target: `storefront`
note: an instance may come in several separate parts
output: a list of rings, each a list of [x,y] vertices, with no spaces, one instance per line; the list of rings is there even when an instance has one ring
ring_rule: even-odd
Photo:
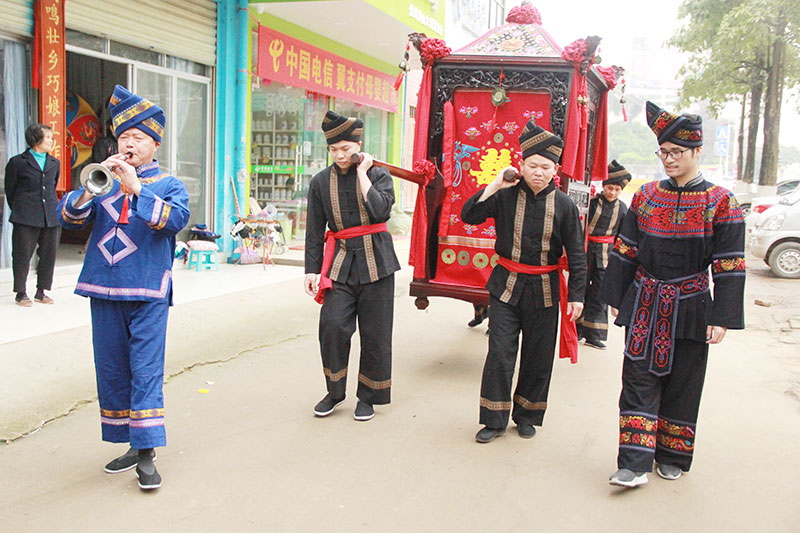
[[[92,0],[69,0],[65,5],[66,41],[66,85],[68,93],[81,97],[95,113],[101,127],[100,135],[106,134],[105,125],[108,119],[107,100],[116,84],[124,85],[134,92],[164,108],[167,121],[166,132],[156,155],[162,170],[175,176],[184,182],[190,195],[191,224],[209,222],[213,132],[212,108],[213,96],[212,81],[216,59],[217,3],[213,0],[175,0],[159,3],[158,7],[119,0],[104,0],[102,11],[106,13],[125,13],[125,20],[159,20],[158,24],[119,24],[119,17],[98,17],[98,3]],[[77,188],[80,166],[73,166],[71,188]],[[174,30],[164,33],[165,26]]]
[[[96,139],[109,133],[106,126],[108,120],[107,101],[116,83],[125,86],[162,107],[167,115],[166,133],[157,154],[161,168],[182,180],[190,193],[191,224],[208,221],[210,217],[211,194],[213,79],[216,60],[217,1],[211,0],[173,0],[161,3],[156,7],[117,0],[104,0],[101,11],[93,0],[43,0],[36,16],[33,0],[0,0],[0,100],[3,110],[0,114],[0,170],[4,169],[7,158],[25,150],[24,128],[33,121],[53,122],[58,146],[51,154],[65,162],[66,176],[58,186],[61,191],[78,188],[80,168],[92,161],[91,148]],[[30,88],[37,83],[31,76],[38,62],[34,54],[34,15],[46,31],[40,34],[40,42],[58,45],[53,57],[40,51],[39,91]],[[10,228],[7,209],[3,198],[3,238],[0,242],[0,268],[10,267]],[[120,16],[104,17],[103,13],[125,14],[125,21],[159,19],[158,25],[120,23]],[[87,235],[64,233],[61,242],[83,242]],[[40,96],[60,84],[46,108],[39,102]],[[56,62],[61,70],[57,76],[50,70]],[[165,34],[158,28],[169,27],[174,30]],[[46,26],[54,23],[55,31]],[[58,142],[63,132],[65,141]]]
[[[191,218],[189,225],[206,222],[209,212],[208,196],[211,162],[211,77],[213,66],[120,43],[67,28],[66,37],[66,82],[68,94],[79,96],[94,112],[101,127],[100,135],[108,134],[105,126],[109,118],[106,102],[115,85],[119,84],[152,101],[164,109],[167,121],[165,134],[156,155],[162,170],[175,176],[185,183],[190,197]],[[79,187],[79,173],[83,165],[92,161],[92,157],[76,160],[79,164],[72,167],[71,189]]]
[[[394,79],[392,75],[329,52],[321,47],[289,36],[263,24],[254,24],[256,34],[253,64],[255,68],[251,94],[250,147],[251,161],[249,194],[261,207],[274,206],[282,220],[287,237],[298,240],[304,238],[307,189],[311,178],[329,164],[327,145],[320,124],[327,110],[332,109],[339,113],[364,119],[365,127],[362,149],[378,159],[387,160],[391,147],[391,131],[397,106],[397,93],[393,87]]]

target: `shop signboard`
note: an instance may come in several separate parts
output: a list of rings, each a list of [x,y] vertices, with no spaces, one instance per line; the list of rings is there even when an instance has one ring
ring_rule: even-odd
[[[396,79],[391,76],[336,55],[276,31],[263,25],[259,25],[258,77],[283,83],[315,92],[392,112],[398,112],[398,98],[393,86]]]
[[[70,189],[70,177],[69,166],[70,156],[66,149],[66,127],[65,114],[66,108],[64,22],[64,0],[42,0],[35,3],[35,21],[38,52],[36,60],[40,69],[34,73],[34,86],[38,80],[39,96],[39,122],[50,126],[53,132],[54,144],[50,154],[59,160],[61,165],[60,177],[56,188],[60,193]]]

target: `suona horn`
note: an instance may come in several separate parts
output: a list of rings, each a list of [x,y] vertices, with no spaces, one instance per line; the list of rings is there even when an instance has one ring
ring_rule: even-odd
[[[80,176],[80,183],[87,191],[96,196],[102,196],[108,194],[113,187],[114,177],[111,170],[100,164],[96,163],[86,165],[81,171]],[[128,160],[133,154],[129,153],[124,156]]]

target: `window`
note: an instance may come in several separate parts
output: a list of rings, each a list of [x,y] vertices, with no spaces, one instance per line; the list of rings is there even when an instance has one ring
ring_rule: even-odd
[[[135,93],[159,105],[164,110],[166,118],[166,128],[161,144],[156,154],[161,170],[171,174],[183,181],[189,194],[189,206],[191,213],[188,227],[196,223],[206,221],[206,203],[208,179],[208,145],[210,137],[209,126],[209,81],[204,78],[194,79],[175,72],[162,69],[152,69],[143,65],[136,65],[134,69]]]

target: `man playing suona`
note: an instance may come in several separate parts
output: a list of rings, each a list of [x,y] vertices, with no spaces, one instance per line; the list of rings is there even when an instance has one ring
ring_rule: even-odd
[[[103,441],[131,444],[128,452],[107,464],[104,471],[113,474],[135,468],[140,488],[150,490],[160,487],[162,479],[155,467],[155,447],[165,446],[163,384],[165,345],[168,310],[172,302],[172,268],[176,235],[189,220],[188,193],[182,181],[161,171],[154,157],[164,133],[165,117],[161,108],[117,85],[109,103],[119,153],[108,157],[102,164],[114,172],[113,188],[104,196],[96,196],[81,188],[64,196],[58,206],[59,223],[67,229],[80,229],[94,223],[75,293],[90,298],[94,354]]]
[[[493,217],[497,231],[495,250],[500,257],[485,286],[490,294],[489,316],[490,324],[489,349],[483,372],[480,400],[480,423],[486,426],[475,435],[478,442],[485,443],[504,434],[510,413],[522,438],[532,438],[543,421],[552,371],[559,317],[559,298],[568,298],[567,314],[573,323],[581,313],[585,286],[586,264],[578,209],[567,195],[556,189],[552,180],[558,170],[563,144],[562,139],[538,126],[531,120],[524,128],[519,138],[523,158],[522,177],[510,182],[503,179],[504,168],[489,185],[465,202],[461,215],[464,222],[477,225]],[[568,291],[560,287],[560,261],[565,250],[569,267]],[[520,331],[522,335],[520,371],[512,406],[511,386],[519,347]]]
[[[586,345],[599,349],[606,349],[606,343],[608,330],[608,316],[607,305],[598,298],[600,286],[608,263],[609,252],[627,210],[627,206],[619,199],[619,195],[631,179],[631,174],[615,160],[608,166],[608,178],[602,182],[602,192],[590,201],[588,213],[587,282],[583,314],[577,322],[578,337],[584,339]]]
[[[350,159],[360,152],[363,121],[328,111],[321,125],[334,163],[313,177],[309,185],[305,256],[304,291],[322,304],[319,326],[319,338],[323,369],[328,393],[314,408],[314,414],[319,417],[329,416],[345,398],[350,347],[357,320],[361,343],[361,348],[355,420],[366,421],[374,417],[374,405],[390,403],[394,281],[394,273],[400,268],[386,224],[395,200],[391,176],[385,169],[372,166],[371,155],[364,153],[359,164]]]
[[[740,206],[731,192],[704,179],[698,170],[703,141],[701,116],[685,114],[678,116],[646,102],[647,123],[656,135],[660,148],[655,152],[662,162],[667,179],[647,183],[635,194],[617,237],[599,297],[618,312],[616,324],[626,328],[620,401],[618,471],[610,477],[610,484],[629,487],[645,484],[655,458],[658,476],[670,480],[677,479],[690,468],[694,449],[698,411],[705,375],[709,344],[721,343],[727,330],[744,328],[743,297],[745,277],[744,243],[745,227]],[[709,267],[713,278],[713,300],[709,288]]]

